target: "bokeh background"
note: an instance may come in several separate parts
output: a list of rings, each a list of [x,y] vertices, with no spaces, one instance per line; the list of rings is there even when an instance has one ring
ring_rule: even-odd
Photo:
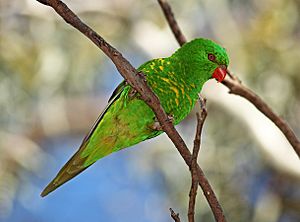
[[[122,79],[108,58],[80,33],[68,25],[51,9],[33,0],[20,1],[0,0],[0,221],[20,222],[101,221],[112,222],[125,221],[171,221],[168,210],[170,206],[186,221],[190,180],[189,171],[169,139],[164,135],[106,157],[46,198],[41,198],[38,194],[77,149],[82,139],[106,104],[110,94]],[[199,161],[218,196],[229,221],[282,222],[300,222],[300,163],[290,146],[275,126],[243,98],[228,94],[228,89],[211,79],[203,88],[202,95],[208,98],[208,117],[205,123],[202,146]],[[213,39],[226,47],[231,59],[230,68],[244,83],[260,95],[278,114],[286,119],[299,137],[300,133],[300,2],[296,0],[184,0],[169,0],[172,6],[182,30],[188,38],[205,37]],[[120,0],[85,0],[67,0],[67,4],[87,23],[118,49],[137,67],[148,59],[168,56],[178,47],[156,1]],[[191,148],[195,131],[195,117],[196,108],[177,128]],[[214,221],[211,212],[200,190],[196,210],[197,221]]]

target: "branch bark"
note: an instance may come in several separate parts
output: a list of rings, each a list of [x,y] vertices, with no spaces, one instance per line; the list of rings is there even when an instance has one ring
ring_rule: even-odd
[[[300,143],[297,137],[293,131],[285,120],[276,114],[274,112],[260,97],[251,90],[243,85],[240,80],[228,71],[230,74],[230,79],[227,79],[224,81],[222,83],[229,88],[229,93],[233,94],[238,95],[246,99],[250,102],[260,111],[274,123],[281,131],[292,146],[299,157],[300,157]]]
[[[158,2],[160,5],[162,9],[168,23],[172,31],[172,32],[177,40],[180,46],[181,46],[188,41],[186,39],[185,37],[182,33],[181,29],[180,29],[173,13],[171,7],[168,3],[167,1],[163,0],[158,0]]]
[[[248,88],[243,85],[237,78],[232,75],[230,71],[228,71],[228,75],[231,79],[225,79],[222,83],[229,88],[229,93],[235,94],[245,98],[250,102],[260,111],[267,117],[279,128],[291,145],[300,159],[300,142],[296,135],[290,127],[285,121],[272,111],[272,110],[261,98]],[[160,4],[166,18],[170,27],[173,32],[176,39],[180,46],[181,46],[187,41],[183,41],[186,39],[180,29],[172,11],[170,6],[166,0],[158,0],[159,4]]]
[[[141,95],[141,99],[145,101],[154,112],[158,121],[179,152],[187,165],[191,168],[192,155],[185,143],[173,125],[172,122],[164,111],[158,98],[149,87],[146,82],[144,74],[138,71],[123,57],[121,53],[104,40],[101,36],[80,20],[77,15],[68,8],[66,4],[58,0],[36,0],[45,5],[52,7],[64,20],[82,33],[87,37],[112,60],[119,72],[130,85]],[[218,202],[216,197],[201,169],[199,165],[197,165],[197,172],[200,184],[211,208],[213,209],[213,213],[216,221],[222,222],[226,221],[221,207]],[[203,184],[201,184],[200,178],[203,178]]]

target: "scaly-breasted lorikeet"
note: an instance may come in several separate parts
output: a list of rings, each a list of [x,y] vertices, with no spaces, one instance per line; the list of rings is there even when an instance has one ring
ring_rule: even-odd
[[[129,85],[124,80],[116,89],[110,99],[108,104],[84,139],[79,149],[63,167],[56,176],[42,192],[40,196],[45,196],[90,166],[101,158],[115,152],[143,141],[157,136],[163,132],[159,126],[153,112],[145,102],[139,98],[139,94]],[[199,38],[185,44],[180,48],[170,57],[150,60],[139,67],[138,70],[143,72],[146,76],[147,83],[159,98],[162,106],[167,114],[171,116],[175,125],[184,119],[192,110],[198,98],[198,94],[201,90],[204,83],[209,79],[214,78],[220,82],[225,78],[229,60],[225,49],[211,40]]]

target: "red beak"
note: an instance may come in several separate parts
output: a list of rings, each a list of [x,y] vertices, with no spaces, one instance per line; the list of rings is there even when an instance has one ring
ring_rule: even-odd
[[[227,67],[223,65],[222,65],[217,68],[215,70],[212,76],[214,78],[219,82],[222,82],[224,79],[226,75],[227,71]]]

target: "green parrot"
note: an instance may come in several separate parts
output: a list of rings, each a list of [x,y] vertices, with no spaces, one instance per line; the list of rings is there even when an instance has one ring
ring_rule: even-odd
[[[158,136],[163,132],[152,110],[144,101],[140,99],[139,94],[129,85],[124,80],[116,89],[109,100],[108,104],[98,118],[89,132],[83,140],[79,149],[63,167],[56,176],[41,193],[41,196],[45,196],[86,169],[98,160],[112,153],[154,137]],[[227,54],[224,48],[212,41],[207,39],[199,38],[185,44],[169,57],[156,59],[151,60],[141,65],[138,70],[144,73],[148,84],[159,98],[162,106],[175,125],[182,121],[192,110],[204,83],[214,77],[219,83],[225,78],[229,61]]]

